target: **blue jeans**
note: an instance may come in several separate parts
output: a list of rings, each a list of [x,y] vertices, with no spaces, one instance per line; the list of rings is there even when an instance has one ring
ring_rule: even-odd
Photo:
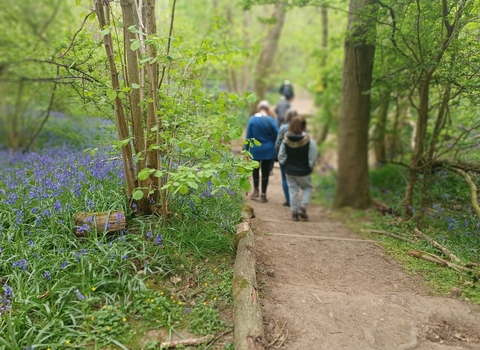
[[[290,204],[290,200],[288,184],[285,169],[285,165],[280,164],[281,173],[282,183],[283,190],[285,198],[287,203]]]
[[[302,190],[300,205],[301,207],[306,208],[307,204],[309,203],[312,191],[311,174],[304,176],[293,176],[287,175],[287,179],[289,190],[290,200],[290,207],[293,212],[297,212],[298,208],[298,204],[299,194],[300,190]]]

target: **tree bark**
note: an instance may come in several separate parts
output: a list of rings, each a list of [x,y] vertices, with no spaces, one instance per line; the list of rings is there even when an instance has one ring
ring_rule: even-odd
[[[236,350],[261,350],[265,349],[264,338],[264,333],[261,309],[258,293],[258,289],[256,279],[256,260],[254,248],[254,237],[248,223],[244,222],[238,226],[236,235],[237,249],[234,271],[232,289],[234,304],[234,341]]]
[[[370,117],[370,95],[375,49],[373,42],[367,40],[367,37],[372,38],[376,30],[375,16],[377,0],[350,0],[348,27],[349,36],[345,40],[345,46],[344,66],[342,80],[342,98],[339,125],[338,172],[337,187],[333,207],[338,208],[348,206],[358,209],[364,209],[371,205],[368,174],[368,132]]]
[[[132,148],[129,140],[121,147],[121,151],[124,171],[126,178],[126,182],[128,195],[130,198],[135,188],[135,180],[134,167],[132,153]],[[110,33],[103,35],[104,46],[107,56],[109,67],[112,87],[116,92],[120,91],[120,86],[113,48],[112,35]],[[129,134],[127,121],[125,117],[124,110],[121,99],[117,95],[114,100],[116,124],[119,140],[127,140],[130,136]],[[103,30],[108,24],[107,17],[109,9],[109,3],[99,0],[95,0],[95,9],[100,29]]]
[[[264,99],[267,88],[267,83],[271,70],[278,45],[278,43],[284,23],[286,11],[283,2],[277,1],[274,6],[274,9],[272,17],[276,20],[275,24],[271,26],[264,40],[262,49],[256,66],[254,82],[254,90],[260,100]],[[252,108],[251,112],[256,111],[256,104]]]
[[[388,116],[388,111],[390,103],[390,91],[386,91],[381,94],[379,103],[378,112],[378,118],[377,123],[375,126],[375,131],[373,135],[373,143],[376,161],[378,163],[387,163],[386,140],[385,136],[386,134],[386,128]]]

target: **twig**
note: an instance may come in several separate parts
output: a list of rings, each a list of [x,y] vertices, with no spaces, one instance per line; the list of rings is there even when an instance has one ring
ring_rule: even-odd
[[[468,184],[470,188],[471,196],[471,203],[474,210],[478,218],[480,218],[480,207],[478,203],[477,194],[477,187],[467,172],[461,169],[455,168],[453,168],[453,170],[462,175]]]
[[[57,57],[60,59],[64,57],[69,51],[73,45],[74,42],[76,37],[78,34],[82,29],[90,15],[94,14],[95,12],[96,11],[92,11],[88,14],[87,14],[82,23],[80,28],[78,30],[74,35],[70,43],[70,44],[64,52],[59,56]]]
[[[288,234],[272,233],[268,233],[269,235],[284,236],[302,238],[308,238],[326,240],[348,241],[358,242],[373,243],[377,243],[376,241],[370,240],[361,239],[341,238],[334,237],[318,236],[302,235]]]
[[[275,347],[278,349],[282,347],[284,342],[285,342],[288,337],[288,330],[287,328],[285,336],[281,343],[277,346]]]
[[[361,230],[361,232],[368,232],[372,233],[381,234],[393,237],[394,238],[402,240],[409,243],[414,243],[414,241],[392,233],[386,231],[376,230]]]
[[[185,346],[196,345],[200,344],[205,343],[211,340],[213,336],[212,335],[208,335],[200,338],[186,339],[176,340],[178,341],[163,342],[160,344],[160,348],[163,349],[172,348],[180,345]]]
[[[285,322],[281,329],[273,341],[269,343],[266,347],[267,348],[268,348],[277,342],[277,341],[281,335],[287,323],[288,322]]]
[[[207,346],[206,346],[204,350],[206,350],[212,346],[218,339],[222,337],[226,334],[232,332],[232,329],[228,329],[215,337],[215,338],[211,340]]]
[[[436,263],[442,266],[447,266],[454,269],[458,272],[460,273],[459,269],[460,270],[465,271],[469,273],[476,273],[476,271],[466,267],[447,261],[441,258],[434,254],[422,251],[413,250],[409,250],[408,253],[409,255],[426,260],[432,262]]]
[[[414,234],[423,238],[429,242],[436,248],[441,250],[443,254],[444,254],[452,261],[457,263],[461,263],[461,260],[446,248],[428,236],[426,235],[416,228],[414,230]]]

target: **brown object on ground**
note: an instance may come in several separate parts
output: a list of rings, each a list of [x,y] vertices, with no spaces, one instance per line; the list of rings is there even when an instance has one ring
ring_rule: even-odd
[[[457,263],[461,263],[460,259],[447,249],[430,237],[426,235],[422,232],[416,228],[414,228],[414,235],[418,236],[426,240],[430,243],[436,248],[442,251],[443,254],[447,257],[453,262]]]
[[[108,212],[81,212],[74,214],[75,234],[78,237],[84,237],[94,230],[99,233],[118,231],[126,228],[126,214],[122,211],[110,211]]]
[[[480,306],[469,303],[464,300],[433,296],[420,276],[406,274],[399,264],[377,244],[356,242],[361,236],[329,218],[324,208],[312,205],[308,206],[309,221],[292,222],[290,209],[281,205],[285,200],[282,191],[280,169],[275,167],[268,186],[269,200],[267,204],[245,198],[246,202],[254,208],[255,218],[250,220],[255,239],[255,249],[257,265],[257,278],[264,322],[265,342],[269,349],[300,350],[398,350],[402,349],[441,350],[480,349]],[[333,239],[314,239],[306,236],[329,237]],[[269,233],[285,234],[280,236]]]
[[[232,290],[234,305],[234,341],[236,350],[264,350],[264,333],[260,303],[256,278],[256,261],[254,247],[254,236],[247,221],[238,226],[235,240],[237,243],[237,253],[234,268]]]
[[[179,346],[193,346],[203,344],[208,342],[214,338],[213,335],[210,335],[199,338],[191,339],[183,339],[174,341],[166,342],[162,342],[160,346],[160,349],[164,349],[173,348]]]

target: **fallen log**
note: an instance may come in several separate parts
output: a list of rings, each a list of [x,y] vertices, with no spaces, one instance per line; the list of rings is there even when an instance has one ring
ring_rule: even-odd
[[[234,267],[232,288],[232,292],[234,304],[234,344],[236,350],[265,350],[264,333],[261,309],[256,278],[256,260],[254,248],[254,237],[247,221],[238,225],[235,239],[237,251]]]
[[[122,230],[126,228],[126,214],[122,211],[111,211],[107,212],[81,212],[74,214],[75,234],[78,237],[87,237],[91,232],[104,233],[118,231]]]

